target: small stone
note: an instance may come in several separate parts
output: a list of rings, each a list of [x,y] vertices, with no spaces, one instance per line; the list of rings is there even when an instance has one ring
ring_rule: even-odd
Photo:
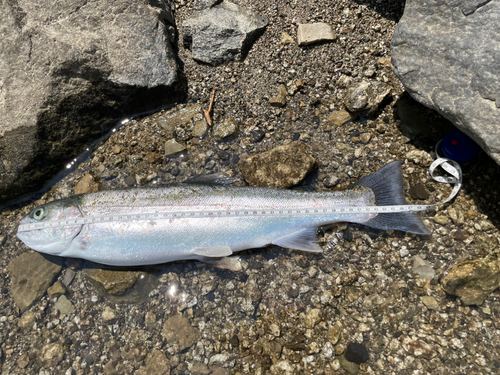
[[[197,121],[194,126],[192,133],[191,132],[192,137],[202,138],[206,136],[208,132],[208,125],[206,121],[204,120],[200,120],[202,121]]]
[[[149,163],[154,163],[160,159],[160,155],[154,152],[150,152],[146,155],[146,159],[147,159]]]
[[[414,273],[419,275],[420,277],[424,279],[431,280],[435,277],[435,272],[432,266],[418,255],[417,254],[414,258],[413,267],[413,271]]]
[[[290,44],[294,44],[295,42],[293,38],[287,33],[286,32],[282,32],[281,37],[281,44],[285,45]]]
[[[369,359],[369,354],[365,346],[361,344],[356,343],[353,343],[349,344],[344,355],[347,360],[354,363],[359,364],[367,362]]]
[[[278,89],[278,94],[270,99],[270,105],[274,107],[283,107],[286,105],[287,101],[287,90],[285,85],[281,84]]]
[[[429,198],[429,194],[422,183],[419,183],[415,185],[411,187],[410,186],[409,193],[410,195],[413,199],[426,200]]]
[[[191,326],[188,319],[180,315],[176,315],[168,319],[163,326],[162,337],[166,340],[168,345],[173,347],[176,352],[180,352],[190,347],[196,343],[201,339],[201,333],[196,329]]]
[[[54,306],[55,309],[60,311],[62,313],[68,315],[70,315],[76,311],[72,303],[67,298],[65,295],[61,295],[58,299]]]
[[[216,140],[221,140],[230,138],[235,136],[238,134],[239,128],[238,124],[234,118],[227,118],[221,123],[216,123],[213,128],[213,135]]]
[[[337,36],[333,30],[331,24],[319,22],[321,23],[299,24],[297,32],[298,45],[303,46],[316,43],[332,41],[336,40]]]
[[[125,182],[128,186],[132,186],[136,184],[136,180],[134,176],[130,175],[125,178]]]
[[[147,356],[145,362],[145,366],[141,366],[133,375],[169,375],[171,366],[169,360],[163,352],[158,350],[155,350]]]
[[[402,344],[403,348],[409,353],[414,356],[418,358],[431,359],[435,357],[438,353],[435,346],[431,345],[420,339],[415,339],[405,335],[402,335],[399,340]]]
[[[315,327],[322,319],[321,309],[311,309],[306,315],[304,320],[304,324],[306,328],[310,328],[311,329]]]
[[[58,343],[51,343],[43,346],[38,355],[38,357],[42,365],[46,367],[53,367],[57,365],[63,358],[63,350],[62,346]]]
[[[99,189],[99,184],[96,182],[91,174],[86,174],[77,184],[74,189],[74,194],[81,194],[98,191]]]
[[[391,89],[388,85],[378,81],[364,81],[352,84],[348,88],[344,100],[344,104],[349,112],[355,112],[368,117],[375,114],[384,100],[387,98],[390,93]]]
[[[428,309],[432,310],[436,310],[436,311],[440,309],[439,305],[435,298],[431,296],[421,296],[420,298],[423,303],[425,304]]]
[[[157,319],[156,321],[156,316],[154,312],[148,311],[145,315],[145,323],[146,327],[151,327],[155,326]]]
[[[135,285],[135,284],[144,273],[140,271],[125,271],[101,269],[87,268],[82,271],[82,274],[89,279],[97,287],[103,290],[110,295],[122,295]]]
[[[360,138],[361,143],[366,144],[371,140],[372,134],[370,133],[362,133],[359,138]]]
[[[427,152],[422,150],[412,150],[406,154],[406,156],[410,161],[414,162],[414,163],[424,167],[428,167],[432,164],[433,160],[432,156]]]
[[[102,314],[102,318],[104,322],[110,322],[116,319],[116,317],[115,310],[114,310],[108,306],[106,306]]]
[[[340,366],[349,374],[354,375],[358,374],[359,370],[359,364],[357,364],[346,359],[344,355],[342,355],[338,357],[338,358]]]
[[[172,139],[165,142],[165,156],[170,156],[178,154],[186,150],[186,147],[179,143],[174,139]]]
[[[62,282],[60,281],[58,281],[46,290],[50,298],[57,298],[62,295],[66,293],[66,288]]]
[[[330,188],[331,188],[337,185],[340,181],[339,177],[335,175],[333,176],[325,177],[323,181],[325,187]]]
[[[449,221],[448,217],[441,215],[438,214],[433,217],[433,221],[441,225],[445,225],[449,223]]]
[[[26,353],[17,359],[16,363],[20,368],[24,368],[28,366],[30,360],[28,354]]]
[[[329,328],[328,333],[328,339],[332,345],[336,345],[338,342],[341,336],[341,334],[343,330],[343,326],[341,322],[337,321],[334,325]]]
[[[452,295],[458,296],[465,305],[481,305],[489,294],[500,286],[500,261],[487,258],[478,259],[465,261],[453,266],[446,272],[441,280],[441,285],[446,292]]]
[[[252,186],[283,188],[287,188],[300,183],[310,171],[314,168],[316,161],[307,151],[305,146],[300,140],[286,145],[276,147],[266,152],[247,156],[240,159],[238,166],[245,180]]]
[[[21,311],[25,311],[39,299],[41,298],[56,277],[60,272],[62,268],[62,259],[57,257],[43,256],[37,252],[29,252],[21,255],[11,261],[8,267],[8,271],[11,279],[11,294],[16,304]]]
[[[21,328],[32,327],[36,320],[35,313],[31,311],[26,311],[19,319],[17,325],[18,323],[18,327]]]
[[[113,150],[115,154],[119,154],[121,151],[121,147],[119,145],[115,145],[113,149]]]
[[[340,110],[338,111],[333,111],[330,115],[327,120],[330,125],[338,127],[343,125],[349,122],[353,119],[350,113],[344,110]]]

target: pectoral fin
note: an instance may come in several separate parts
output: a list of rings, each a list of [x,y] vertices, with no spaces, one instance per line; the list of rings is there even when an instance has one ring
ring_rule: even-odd
[[[294,233],[277,239],[272,242],[274,244],[282,247],[306,251],[319,253],[323,251],[318,242],[317,235],[317,228],[304,228]]]
[[[214,258],[218,258],[225,257],[232,255],[233,253],[230,247],[228,246],[211,246],[213,247],[209,247],[197,248],[195,249],[194,254],[202,257]]]

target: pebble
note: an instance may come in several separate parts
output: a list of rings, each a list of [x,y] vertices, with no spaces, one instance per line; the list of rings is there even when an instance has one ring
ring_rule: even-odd
[[[359,365],[346,359],[344,355],[342,355],[338,357],[338,358],[340,366],[350,375],[354,375],[358,374],[359,370]]]
[[[318,22],[320,23],[299,24],[297,31],[297,35],[298,45],[301,46],[322,42],[335,41],[337,37],[330,24],[326,23]]]
[[[52,344],[47,344],[41,348],[39,352],[38,357],[42,365],[46,367],[52,367],[57,365],[63,358],[63,348],[61,344],[57,343],[50,343]]]
[[[161,158],[160,155],[154,152],[149,152],[148,154],[147,152],[146,159],[147,159],[149,163],[154,163],[160,159]]]
[[[180,315],[175,315],[167,320],[163,326],[162,337],[166,340],[168,345],[173,347],[176,352],[180,352],[190,347],[196,343],[201,339],[201,333],[195,328],[191,326],[188,319]]]
[[[102,314],[102,318],[104,322],[110,322],[116,319],[116,315],[115,310],[114,310],[108,306],[106,306]]]
[[[435,275],[435,272],[431,264],[430,264],[419,256],[420,255],[416,255],[413,259],[414,259],[413,264],[413,271],[416,275],[417,273],[421,278],[425,279],[430,280],[434,279]]]
[[[400,336],[400,341],[404,349],[409,353],[416,357],[420,358],[431,359],[435,357],[438,353],[437,352],[436,347],[424,341],[424,340],[412,338],[406,335]]]
[[[329,116],[327,119],[328,123],[332,126],[334,126],[338,127],[344,125],[349,122],[353,119],[350,113],[344,110],[340,110],[338,111],[333,111]]]
[[[500,261],[488,258],[479,258],[479,259],[463,261],[453,266],[445,272],[444,276],[441,280],[441,285],[446,292],[452,295],[458,296],[464,305],[481,305],[491,292],[500,287]]]
[[[313,328],[322,320],[322,316],[321,311],[320,309],[312,309],[305,315],[304,324],[306,328],[308,328],[312,329]]]
[[[432,310],[436,310],[436,311],[440,309],[439,305],[435,298],[431,296],[421,296],[420,298],[423,303],[425,304],[428,309]]]
[[[125,182],[128,186],[132,186],[136,184],[136,180],[134,176],[130,175],[125,178]]]
[[[426,200],[429,198],[429,194],[422,183],[419,183],[415,185],[411,187],[410,186],[409,193],[410,195],[413,199]]]
[[[111,295],[122,295],[134,286],[134,285],[145,272],[139,271],[128,271],[114,270],[90,268],[86,268],[82,271],[82,275],[90,279],[94,284],[103,289],[107,293]]]
[[[448,217],[441,215],[438,214],[433,217],[433,221],[441,225],[445,225],[449,223],[449,221]]]
[[[288,33],[284,32],[282,32],[281,37],[281,44],[285,45],[290,44],[294,44],[295,42],[295,41]]]
[[[29,252],[21,255],[11,261],[8,267],[9,275],[11,279],[11,294],[16,304],[21,311],[25,311],[43,296],[56,277],[60,272],[62,268],[62,258],[51,257],[50,260],[36,252]]]
[[[419,165],[424,167],[428,167],[432,164],[433,160],[432,156],[427,152],[422,150],[411,150],[413,151],[409,151],[406,155],[407,159]]]
[[[99,184],[97,183],[92,175],[87,173],[77,184],[74,189],[74,194],[81,194],[98,191],[99,189]]]
[[[174,139],[172,139],[165,142],[165,156],[170,156],[178,154],[186,150],[185,146],[179,143]]]
[[[362,133],[359,138],[360,138],[361,143],[365,144],[369,143],[372,137],[372,134],[370,133]]]
[[[76,311],[75,308],[65,295],[61,295],[58,299],[54,306],[55,309],[60,311],[62,313],[68,315],[70,315]]]
[[[281,84],[278,89],[278,92],[276,96],[272,97],[269,101],[269,102],[271,106],[280,108],[285,106],[287,102],[287,90],[285,85]]]
[[[52,286],[47,289],[47,292],[50,298],[57,298],[66,293],[67,290],[63,283],[60,281],[56,281]]]
[[[221,123],[216,123],[213,128],[213,135],[216,140],[222,140],[227,139],[233,137],[237,135],[239,130],[239,126],[236,120],[230,117],[226,119]]]
[[[238,166],[245,180],[252,186],[284,188],[299,184],[314,167],[317,161],[307,152],[306,148],[302,142],[297,141],[285,145],[276,147],[266,152],[251,155],[243,157],[239,160]]]
[[[364,363],[368,361],[369,359],[369,354],[366,348],[363,344],[354,343],[350,343],[352,344],[349,344],[344,354],[345,358],[349,361],[358,364]]]
[[[162,351],[158,350],[153,350],[153,352],[147,355],[145,362],[145,366],[141,366],[133,375],[168,375],[172,372],[170,371],[171,367],[170,362],[167,357]]]
[[[119,145],[115,145],[113,149],[113,150],[115,154],[119,154],[121,151],[121,147]]]
[[[21,328],[32,327],[36,320],[36,317],[34,312],[28,310],[21,316],[18,322],[18,327]]]
[[[368,117],[376,113],[379,107],[384,100],[390,93],[391,90],[389,86],[379,81],[369,81],[363,80],[363,81],[351,84],[347,89],[344,99],[344,103],[348,111],[358,113],[364,116]]]

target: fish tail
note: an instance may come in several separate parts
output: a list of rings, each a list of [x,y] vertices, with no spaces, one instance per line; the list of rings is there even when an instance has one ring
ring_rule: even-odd
[[[386,165],[371,175],[362,178],[355,184],[370,188],[375,193],[376,206],[393,205],[407,205],[403,192],[403,180],[401,166],[401,161],[396,161]],[[362,224],[378,229],[385,230],[397,230],[419,234],[427,235],[431,233],[418,215],[412,212],[402,212],[398,213],[385,213],[379,214],[374,218]]]

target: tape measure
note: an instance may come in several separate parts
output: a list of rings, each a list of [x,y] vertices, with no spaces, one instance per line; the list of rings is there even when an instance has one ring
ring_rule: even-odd
[[[149,220],[203,218],[232,217],[279,217],[340,214],[391,213],[395,213],[411,211],[424,211],[434,208],[450,201],[458,194],[462,184],[462,172],[458,163],[449,159],[439,158],[433,162],[429,168],[429,174],[435,181],[448,184],[454,184],[453,190],[448,198],[440,203],[421,205],[398,205],[376,206],[351,206],[327,208],[296,209],[292,208],[288,209],[266,209],[212,210],[170,211],[140,214],[122,214],[106,216],[64,219],[56,221],[52,221],[24,224],[18,227],[19,232],[49,228],[110,222],[140,221]],[[435,169],[440,166],[451,175],[447,177],[436,175]]]

